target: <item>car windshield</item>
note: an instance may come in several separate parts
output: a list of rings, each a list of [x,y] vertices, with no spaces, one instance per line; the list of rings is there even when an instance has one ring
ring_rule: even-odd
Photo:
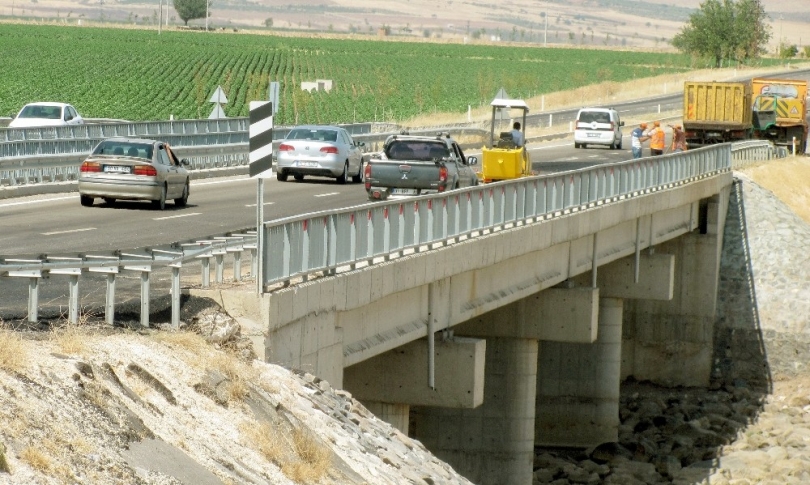
[[[337,141],[337,131],[328,129],[306,128],[298,128],[290,131],[287,137],[288,140],[305,140],[322,141],[333,142]]]
[[[100,155],[123,156],[152,160],[153,148],[151,144],[137,143],[125,141],[119,141],[107,140],[100,143],[93,151],[93,155]]]
[[[447,147],[442,143],[433,143],[421,141],[398,140],[391,143],[385,148],[386,158],[393,160],[415,160],[428,161],[447,157],[449,154]]]
[[[27,105],[18,113],[18,118],[54,119],[55,120],[61,119],[61,106],[45,105]]]
[[[609,113],[605,112],[591,111],[587,111],[580,113],[578,121],[584,123],[590,123],[594,122],[601,123],[610,123],[610,117]]]

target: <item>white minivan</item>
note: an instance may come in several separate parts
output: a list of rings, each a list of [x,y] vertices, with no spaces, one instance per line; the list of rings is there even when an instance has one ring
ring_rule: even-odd
[[[576,122],[574,136],[574,144],[575,148],[584,148],[588,145],[603,145],[607,146],[611,149],[622,149],[622,132],[621,127],[625,124],[620,119],[618,112],[616,110],[607,108],[583,108],[578,111]]]

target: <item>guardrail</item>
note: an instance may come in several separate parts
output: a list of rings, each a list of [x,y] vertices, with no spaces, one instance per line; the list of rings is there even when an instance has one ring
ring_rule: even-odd
[[[633,197],[684,184],[736,168],[746,162],[738,159],[737,152],[764,160],[772,159],[773,149],[769,142],[747,142],[743,145],[718,145],[681,153],[633,160],[552,175],[530,177],[467,188],[440,195],[431,195],[303,215],[265,223],[263,227],[266,251],[262,259],[264,279],[261,286],[264,291],[277,284],[290,284],[295,279],[307,280],[312,274],[334,274],[362,263],[370,264],[410,250],[417,251],[485,234],[507,227],[530,223],[619,199]],[[202,262],[202,286],[210,285],[210,260],[215,259],[217,283],[223,281],[224,258],[229,254],[233,257],[234,280],[241,280],[241,254],[248,250],[251,256],[251,278],[259,273],[256,230],[247,229],[220,236],[184,242],[156,248],[95,254],[42,256],[34,258],[0,257],[0,277],[28,279],[28,320],[35,323],[38,318],[38,291],[40,279],[49,275],[65,275],[69,277],[68,321],[78,322],[78,292],[80,275],[87,273],[107,274],[105,317],[108,324],[113,324],[116,274],[126,271],[135,271],[141,274],[141,325],[149,326],[150,273],[159,267],[172,268],[172,325],[179,326],[180,271],[183,266],[198,260]]]
[[[179,327],[180,292],[180,270],[184,263],[199,260],[202,264],[202,287],[210,286],[210,259],[215,259],[215,281],[220,284],[224,278],[225,256],[229,254],[233,257],[233,274],[236,281],[241,280],[242,256],[243,251],[249,251],[251,256],[251,274],[256,275],[258,267],[256,230],[246,230],[212,237],[173,244],[168,246],[125,251],[67,256],[42,256],[38,258],[0,258],[0,277],[23,278],[28,279],[28,322],[38,322],[39,283],[41,278],[51,275],[64,275],[69,277],[68,318],[69,323],[77,323],[79,319],[79,278],[84,272],[107,274],[107,285],[105,309],[105,321],[111,325],[114,321],[116,276],[123,271],[140,272],[141,297],[140,322],[142,326],[149,327],[150,275],[155,269],[161,267],[170,267],[172,271],[171,293],[172,309],[171,323],[175,328]]]
[[[27,152],[42,152],[20,156],[0,156],[0,185],[16,186],[21,185],[61,182],[78,179],[79,166],[101,139],[88,139],[37,141],[36,150],[32,148]],[[187,158],[191,163],[190,170],[204,170],[227,167],[245,166],[249,164],[247,132],[226,133],[180,134],[154,136],[169,143],[180,158]],[[378,150],[388,136],[399,131],[386,132],[354,135],[355,140],[366,143],[366,150]],[[483,137],[487,132],[479,128],[461,127],[452,131],[455,136],[471,135]],[[282,129],[274,133],[280,138],[273,142],[276,148],[286,132]],[[437,133],[438,129],[418,129],[410,133]],[[22,147],[35,142],[14,142]]]
[[[263,229],[265,247],[262,289],[266,291],[275,284],[289,284],[295,277],[306,281],[312,273],[335,274],[341,267],[351,271],[360,263],[370,264],[378,260],[383,261],[409,250],[416,251],[490,233],[495,230],[530,223],[624,198],[636,197],[731,170],[731,145],[725,144],[685,152],[633,160],[547,175],[529,177],[466,188],[445,193],[377,203],[292,217],[265,223]]]

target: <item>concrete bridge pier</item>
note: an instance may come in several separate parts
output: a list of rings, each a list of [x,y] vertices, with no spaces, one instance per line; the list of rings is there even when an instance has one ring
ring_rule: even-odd
[[[560,291],[591,291],[594,302],[598,297],[598,307],[589,318],[597,321],[595,338],[590,341],[566,340],[562,338],[545,339],[540,342],[536,407],[535,440],[537,445],[549,446],[587,447],[618,440],[620,384],[622,377],[622,334],[625,304],[627,299],[672,299],[674,272],[674,256],[665,254],[650,254],[646,251],[635,256],[626,257],[597,268],[597,288],[589,288],[594,274],[583,274],[565,283],[573,289]],[[572,316],[563,312],[546,316],[548,325],[556,325]],[[576,328],[576,322],[567,325]]]
[[[420,441],[438,457],[452,465],[454,469],[475,483],[481,485],[530,484],[532,479],[534,452],[534,400],[537,365],[537,340],[521,338],[487,338],[487,345],[484,395],[483,404],[475,409],[459,409],[428,407],[414,407],[411,413],[411,434]]]
[[[483,405],[474,409],[453,409],[430,407],[411,408],[411,434],[422,442],[435,454],[472,481],[480,485],[530,484],[533,471],[536,385],[537,381],[538,343],[540,339],[592,342],[596,337],[596,323],[598,292],[589,288],[558,289],[552,288],[491,311],[454,327],[455,334],[475,338],[485,338],[487,345]]]
[[[632,376],[640,380],[648,380],[666,386],[709,386],[711,375],[720,260],[730,187],[725,187],[720,193],[699,203],[698,228],[680,237],[656,246],[655,252],[675,255],[673,298],[669,301],[657,301],[650,299],[629,300],[625,307],[624,352],[623,377]]]
[[[575,343],[544,341],[540,343],[536,402],[535,443],[544,446],[587,446],[604,442],[617,441],[619,420],[619,396],[621,353],[622,300],[615,298],[599,298],[597,340],[592,343]]]

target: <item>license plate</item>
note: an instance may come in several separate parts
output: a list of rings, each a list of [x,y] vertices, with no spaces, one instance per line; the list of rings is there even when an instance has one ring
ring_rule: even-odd
[[[395,188],[391,190],[391,194],[394,195],[417,195],[417,189]]]
[[[598,137],[601,135],[597,133],[588,133],[587,136],[590,137]]]
[[[109,173],[127,173],[127,174],[131,172],[131,168],[128,166],[106,165],[104,167],[104,172]]]
[[[300,167],[316,167],[318,166],[317,162],[304,161],[300,161],[296,164]]]

